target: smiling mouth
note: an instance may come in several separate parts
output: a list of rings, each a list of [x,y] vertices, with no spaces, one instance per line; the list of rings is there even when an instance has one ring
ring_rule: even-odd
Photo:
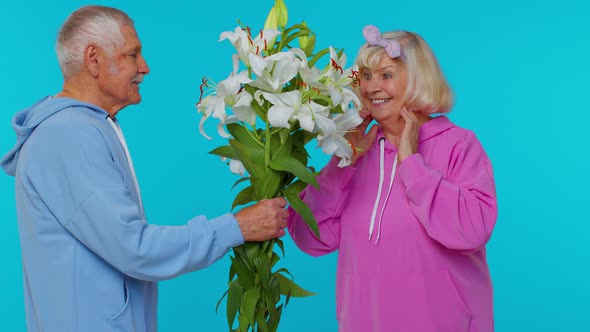
[[[379,99],[371,99],[371,103],[374,105],[378,105],[383,104],[391,100],[391,98],[383,98]]]

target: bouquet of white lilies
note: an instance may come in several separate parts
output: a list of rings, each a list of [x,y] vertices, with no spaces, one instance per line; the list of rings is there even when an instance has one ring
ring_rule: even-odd
[[[344,135],[362,122],[358,114],[359,100],[351,88],[357,83],[357,71],[353,68],[345,69],[346,56],[331,47],[314,53],[316,35],[303,23],[287,27],[287,10],[283,0],[276,0],[263,29],[254,37],[250,28],[241,26],[221,34],[220,40],[229,40],[238,52],[233,55],[233,69],[228,78],[215,84],[204,77],[197,109],[203,114],[199,127],[203,136],[207,137],[203,124],[210,116],[219,120],[218,133],[229,141],[228,145],[216,148],[210,153],[229,159],[230,170],[243,176],[236,184],[248,181],[250,185],[239,191],[231,208],[263,199],[284,196],[294,210],[302,216],[312,231],[319,237],[317,224],[309,209],[298,196],[308,184],[318,187],[313,169],[309,168],[306,144],[315,138],[324,152],[340,158],[339,167],[349,166],[354,149]],[[227,295],[227,318],[230,331],[277,331],[282,310],[292,296],[307,296],[313,294],[294,284],[287,269],[274,267],[281,257],[273,250],[276,243],[283,252],[283,242],[279,239],[258,243],[248,243],[235,249],[230,270],[229,287],[223,298]],[[328,54],[330,59],[321,70],[314,66]],[[296,41],[299,47],[292,46]]]

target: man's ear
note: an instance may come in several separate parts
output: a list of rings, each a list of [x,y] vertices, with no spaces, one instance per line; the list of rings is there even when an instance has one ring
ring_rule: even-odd
[[[90,44],[84,49],[84,62],[86,67],[88,71],[93,77],[97,77],[99,73],[100,66],[99,55],[99,51],[96,45]]]

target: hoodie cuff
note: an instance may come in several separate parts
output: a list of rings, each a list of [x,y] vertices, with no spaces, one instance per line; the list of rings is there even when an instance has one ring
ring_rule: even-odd
[[[356,166],[352,166],[340,167],[338,165],[339,160],[335,157],[333,157],[323,170],[317,178],[318,183],[321,190],[327,188],[336,188],[340,190],[344,190],[348,185],[357,169]]]
[[[419,153],[415,153],[408,157],[400,164],[398,168],[399,174],[406,188],[410,188],[414,184],[420,180],[423,176],[427,175],[430,171],[423,158]]]
[[[234,247],[241,245],[245,242],[244,238],[238,223],[234,215],[230,213],[228,213],[218,217],[210,220],[210,223],[214,230],[216,239],[219,247],[226,251]]]

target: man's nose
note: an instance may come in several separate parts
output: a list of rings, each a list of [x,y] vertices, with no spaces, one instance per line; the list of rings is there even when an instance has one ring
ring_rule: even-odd
[[[138,68],[139,72],[145,75],[148,74],[149,74],[150,70],[148,65],[143,55],[140,55],[139,63]]]

